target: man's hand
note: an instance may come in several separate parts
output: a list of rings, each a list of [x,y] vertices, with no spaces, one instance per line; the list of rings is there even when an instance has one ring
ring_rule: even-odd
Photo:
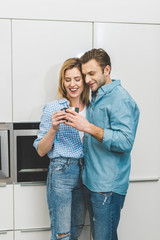
[[[86,120],[88,119],[86,119],[78,113],[75,112],[75,111],[68,109],[66,109],[67,115],[68,116],[64,118],[69,121],[67,122],[66,120],[65,124],[71,126],[80,131],[87,132],[87,130],[90,126],[90,123]]]
[[[92,124],[86,119],[78,113],[75,112],[75,111],[67,109],[66,112],[67,112],[67,116],[68,117],[64,118],[70,122],[65,122],[65,124],[71,126],[80,131],[81,131],[85,132],[89,134],[98,140],[98,141],[103,142],[103,135],[104,131],[103,129],[96,126]]]

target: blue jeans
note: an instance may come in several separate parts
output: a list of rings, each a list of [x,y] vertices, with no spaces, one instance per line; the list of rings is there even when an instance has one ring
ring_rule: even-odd
[[[63,239],[66,240],[77,240],[80,235],[84,225],[85,219],[86,209],[84,200],[82,180],[81,179],[83,164],[83,159],[56,158],[51,160],[49,167],[48,175],[47,180],[47,198],[49,211],[50,215],[51,225],[51,240]]]
[[[120,218],[120,213],[122,208],[123,208],[125,197],[124,195],[120,195],[113,192],[94,192],[90,191],[87,187],[84,186],[85,197],[88,210],[90,215],[91,227],[92,235],[94,240],[118,240],[117,231],[118,226]]]

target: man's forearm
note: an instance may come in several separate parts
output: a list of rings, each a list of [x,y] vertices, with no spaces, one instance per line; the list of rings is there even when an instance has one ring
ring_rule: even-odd
[[[104,130],[101,128],[94,125],[90,123],[88,125],[84,130],[84,131],[92,136],[102,143],[103,141]]]

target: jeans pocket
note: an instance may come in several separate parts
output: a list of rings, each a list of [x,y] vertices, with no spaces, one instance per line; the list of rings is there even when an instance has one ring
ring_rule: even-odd
[[[51,166],[52,172],[53,173],[64,172],[65,170],[68,166],[67,162],[60,162],[57,161],[53,162]]]
[[[106,203],[110,204],[111,203],[112,195],[114,193],[110,192],[95,192],[97,193],[93,193],[92,196],[92,202],[95,204],[105,205]]]

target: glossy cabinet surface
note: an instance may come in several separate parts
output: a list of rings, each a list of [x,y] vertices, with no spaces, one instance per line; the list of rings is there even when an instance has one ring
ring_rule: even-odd
[[[138,239],[152,240],[150,239],[159,240],[160,238],[160,223],[159,219],[160,213],[160,209],[159,205],[160,201],[160,181],[156,182],[151,182],[131,183],[130,185],[128,193],[126,197],[125,203],[121,213],[121,218],[119,228],[119,239],[126,240],[132,240]]]
[[[50,232],[49,230],[47,231],[40,229],[33,229],[31,230],[15,231],[15,240],[49,240],[50,238],[51,233]]]
[[[140,119],[137,133],[133,150],[132,151],[132,164],[131,177],[146,177],[159,176],[160,172],[159,150],[160,118],[160,109],[159,105],[160,101],[160,93],[159,95],[160,83],[159,79],[160,73],[160,49],[159,45],[160,41],[160,25],[154,25],[133,24],[109,23],[95,23],[94,36],[94,47],[98,48],[100,47],[105,49],[110,55],[112,64],[111,77],[116,79],[120,79],[122,84],[129,92],[136,101],[140,110]],[[153,149],[153,144],[154,146],[154,152]]]
[[[0,240],[14,240],[14,236],[13,238],[14,234],[13,231],[0,231]]]
[[[11,82],[11,20],[0,19],[0,122],[11,122],[12,120],[12,101]]]
[[[160,23],[160,18],[159,11],[160,5],[159,0],[145,1],[137,1],[139,0],[129,1],[125,0],[121,1],[117,0],[111,1],[101,1],[97,0],[91,1],[76,1],[76,5],[74,0],[66,1],[67,0],[55,1],[57,2],[48,0],[44,1],[35,1],[23,0],[23,2],[20,0],[16,0],[13,5],[13,0],[9,0],[5,1],[1,1],[2,3],[0,7],[0,16],[4,18],[10,17],[20,19],[38,19],[59,20],[90,21],[96,21],[100,22],[104,21],[115,22],[125,22]],[[32,10],[30,9],[32,5]]]
[[[13,20],[12,32],[13,46],[13,117],[14,121],[39,121],[44,104],[57,98],[57,92],[59,73],[60,68],[65,60],[71,57],[77,57],[92,47],[92,23],[72,22],[40,21],[24,20]]]
[[[46,195],[46,186],[24,186],[19,184],[15,184],[17,185],[14,185],[14,199],[15,225],[15,229],[23,229],[42,228],[46,228],[50,227],[49,213],[48,210]]]
[[[0,186],[0,231],[2,231],[2,234],[0,234],[0,238],[2,235],[6,237],[9,233],[5,232],[5,231],[9,230],[13,230],[13,185],[3,185],[5,186]]]

